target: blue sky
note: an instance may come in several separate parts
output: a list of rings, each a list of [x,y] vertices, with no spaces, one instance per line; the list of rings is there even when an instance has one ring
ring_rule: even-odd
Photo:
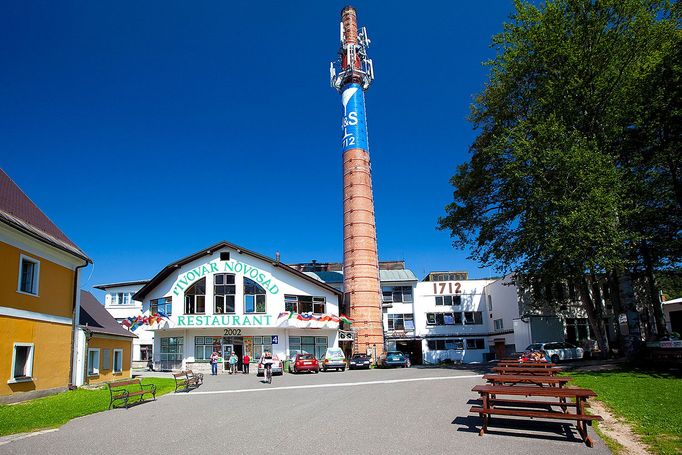
[[[328,84],[328,66],[337,53],[339,12],[347,1],[273,2],[30,2],[4,2],[0,8],[0,165],[56,224],[95,261],[94,269],[85,273],[86,288],[98,283],[151,277],[167,264],[223,239],[269,256],[280,250],[284,262],[342,261],[341,112],[340,97]],[[480,63],[494,55],[489,42],[512,10],[511,1],[467,2],[355,2],[360,24],[368,28],[377,79],[366,95],[380,259],[402,259],[421,278],[430,270],[466,270],[475,278],[494,274],[466,259],[466,253],[452,248],[448,234],[434,229],[453,193],[447,180],[469,156],[468,148],[475,134],[466,118],[473,95],[484,87],[487,71]]]

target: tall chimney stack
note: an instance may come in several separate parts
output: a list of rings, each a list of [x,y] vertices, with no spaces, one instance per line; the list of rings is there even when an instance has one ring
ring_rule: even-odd
[[[333,62],[330,67],[331,85],[341,94],[343,109],[342,127],[344,238],[344,303],[349,307],[355,333],[354,351],[365,353],[371,348],[376,357],[384,351],[382,314],[375,218],[365,108],[364,91],[368,89],[374,78],[372,61],[367,56],[366,50],[370,43],[365,27],[358,29],[356,10],[348,5],[341,12],[340,36],[341,46],[339,51],[338,74]]]

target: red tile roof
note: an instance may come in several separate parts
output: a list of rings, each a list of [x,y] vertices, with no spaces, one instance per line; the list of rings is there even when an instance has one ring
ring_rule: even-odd
[[[4,171],[0,168],[0,221],[44,242],[74,255],[92,262],[81,249],[66,236],[30,199]]]
[[[91,332],[132,338],[136,338],[137,336],[120,325],[116,320],[90,292],[82,290],[80,292],[80,313],[79,322],[81,326],[86,326]]]

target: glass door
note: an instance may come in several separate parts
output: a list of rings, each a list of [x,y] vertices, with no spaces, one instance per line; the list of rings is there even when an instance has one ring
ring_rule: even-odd
[[[233,345],[231,344],[223,344],[223,350],[222,354],[223,360],[223,371],[229,371],[229,358],[231,354],[233,351]]]

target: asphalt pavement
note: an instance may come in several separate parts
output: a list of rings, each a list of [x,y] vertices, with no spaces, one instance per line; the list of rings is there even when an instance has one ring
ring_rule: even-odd
[[[460,369],[414,368],[406,369],[334,372],[310,374],[275,376],[272,384],[265,384],[255,374],[207,376],[204,385],[189,393],[170,394],[128,409],[116,409],[72,420],[58,430],[21,438],[0,445],[0,454],[118,454],[123,453],[176,454],[193,453],[278,454],[301,453],[350,454],[380,453],[403,454],[450,454],[460,452],[470,454],[585,454],[598,455],[611,453],[590,427],[595,446],[591,450],[581,442],[573,423],[553,423],[499,418],[494,420],[489,434],[479,437],[480,418],[467,412],[476,396],[470,388],[483,382],[478,372]]]

